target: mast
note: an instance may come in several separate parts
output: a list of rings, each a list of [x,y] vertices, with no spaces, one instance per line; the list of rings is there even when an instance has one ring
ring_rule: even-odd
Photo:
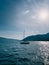
[[[25,31],[24,29],[23,36],[23,40],[25,37]]]

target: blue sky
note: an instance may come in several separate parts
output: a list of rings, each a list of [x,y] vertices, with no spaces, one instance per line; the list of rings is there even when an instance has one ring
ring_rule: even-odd
[[[0,37],[14,38],[18,39],[22,39],[23,37],[23,32],[25,29],[25,36],[33,35],[37,34],[41,34],[48,33],[49,31],[49,0],[0,0]],[[47,19],[45,19],[43,15],[47,15]],[[45,14],[42,14],[43,13]]]

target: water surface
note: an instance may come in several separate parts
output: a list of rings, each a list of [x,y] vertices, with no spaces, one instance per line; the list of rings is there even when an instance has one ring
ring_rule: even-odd
[[[0,65],[49,65],[49,42],[47,41],[48,42],[40,41],[32,41],[34,42],[30,42],[30,44],[20,44],[20,42],[14,43],[0,43]]]

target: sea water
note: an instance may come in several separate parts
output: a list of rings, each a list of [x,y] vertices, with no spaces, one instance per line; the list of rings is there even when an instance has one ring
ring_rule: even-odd
[[[20,44],[22,43],[17,41],[16,43],[0,43],[0,65],[49,65],[49,42],[47,41],[33,41],[29,43],[31,44]]]

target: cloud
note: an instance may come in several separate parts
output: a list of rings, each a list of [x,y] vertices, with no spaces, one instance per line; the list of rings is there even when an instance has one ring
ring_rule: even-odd
[[[37,16],[36,15],[32,15],[31,18],[33,19],[37,19]]]
[[[31,11],[27,10],[22,13],[25,15],[27,14]]]

